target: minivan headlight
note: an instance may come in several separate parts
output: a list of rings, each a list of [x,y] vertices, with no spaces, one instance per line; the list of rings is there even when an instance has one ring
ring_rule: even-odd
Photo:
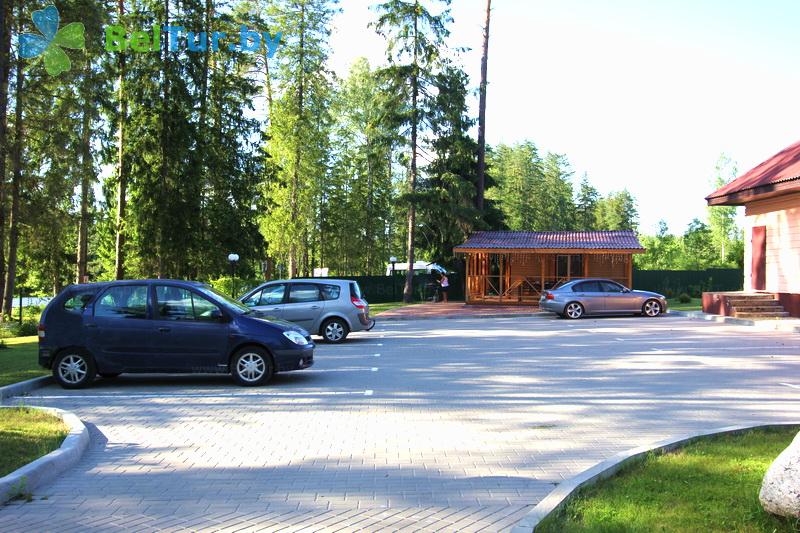
[[[295,344],[300,345],[307,345],[308,343],[307,339],[299,333],[295,331],[286,331],[282,333],[285,337]]]

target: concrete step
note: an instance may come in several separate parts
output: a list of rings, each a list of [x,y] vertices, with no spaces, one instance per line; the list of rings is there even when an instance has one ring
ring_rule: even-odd
[[[732,303],[740,303],[751,302],[755,303],[770,302],[778,302],[775,298],[769,295],[763,297],[734,297],[727,299]]]
[[[774,311],[784,311],[783,307],[779,305],[764,305],[760,304],[756,305],[749,304],[745,305],[736,305],[732,307],[735,312],[751,312]]]
[[[766,311],[762,312],[737,312],[733,315],[737,318],[750,319],[773,319],[780,318],[789,317],[789,313],[785,311]]]

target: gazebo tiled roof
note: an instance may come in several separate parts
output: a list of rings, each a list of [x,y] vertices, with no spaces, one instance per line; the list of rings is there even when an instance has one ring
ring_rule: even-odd
[[[561,231],[541,232],[519,231],[479,231],[472,234],[464,243],[453,248],[455,252],[464,252],[470,250],[548,250],[571,249],[602,250],[628,250],[632,252],[645,251],[635,233],[629,230],[617,231]]]

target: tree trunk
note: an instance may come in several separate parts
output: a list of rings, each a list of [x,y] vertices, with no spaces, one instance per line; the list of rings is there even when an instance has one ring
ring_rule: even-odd
[[[6,0],[0,10],[0,301],[4,301],[3,297],[5,281],[5,230],[6,156],[8,148],[7,110],[8,106],[8,84],[10,69],[10,37],[12,24],[13,0]]]
[[[15,140],[12,155],[12,166],[13,170],[12,181],[12,201],[9,224],[9,245],[8,266],[6,277],[3,310],[4,315],[11,315],[16,276],[20,194],[20,184],[22,177],[22,157],[23,121],[23,94],[24,87],[23,62],[18,59],[16,67],[15,121]],[[19,10],[19,19],[20,33],[22,22],[22,6]]]
[[[167,190],[166,190],[168,170],[167,161],[167,148],[168,142],[167,135],[170,128],[168,111],[169,95],[169,43],[164,43],[163,48],[163,58],[162,62],[163,76],[162,93],[161,130],[160,135],[161,139],[160,148],[161,161],[160,168],[160,192],[159,196],[160,214],[167,213],[166,200]],[[166,252],[165,241],[166,237],[163,222],[159,220],[157,227],[157,275],[159,279],[165,277],[165,265],[164,256]],[[165,18],[165,26],[169,26],[170,20],[169,0],[164,0]]]
[[[117,192],[117,210],[115,230],[116,235],[115,250],[115,278],[119,280],[125,278],[125,249],[126,233],[125,222],[127,198],[126,194],[127,184],[127,170],[124,157],[125,135],[125,127],[128,112],[126,96],[124,88],[125,78],[125,53],[118,53],[119,68],[118,83],[119,116],[117,156],[118,185]],[[122,25],[124,13],[124,0],[118,0],[118,23]]]
[[[90,194],[90,184],[92,180],[93,163],[91,156],[91,108],[87,100],[84,104],[82,121],[81,144],[81,189],[80,212],[76,266],[76,283],[85,283],[87,272],[88,246],[88,237]],[[85,75],[88,77],[89,63],[87,63]]]
[[[489,30],[490,24],[491,0],[487,0],[486,9],[486,15],[483,38],[483,50],[481,62],[481,75],[479,105],[478,148],[478,177],[476,206],[479,211],[483,212],[484,208],[485,174],[485,134],[487,79],[488,63]]]
[[[410,304],[413,300],[413,277],[414,273],[413,266],[415,259],[414,255],[415,221],[415,201],[414,197],[417,179],[417,150],[418,116],[418,97],[419,89],[417,48],[418,34],[418,9],[415,9],[414,26],[414,48],[411,80],[412,86],[412,108],[411,131],[411,169],[409,177],[409,191],[411,195],[409,203],[407,218],[407,256],[408,266],[403,294],[403,302]],[[417,1],[414,6],[419,6]]]
[[[295,149],[295,162],[292,175],[292,181],[290,185],[290,196],[291,218],[293,224],[297,220],[298,212],[298,206],[299,170],[301,162],[301,142],[299,129],[304,119],[304,96],[305,40],[305,4],[302,4],[300,13],[299,50],[299,69],[297,94],[298,108],[298,116],[296,128]],[[297,249],[294,243],[290,246],[289,263],[289,278],[297,277],[298,265]]]

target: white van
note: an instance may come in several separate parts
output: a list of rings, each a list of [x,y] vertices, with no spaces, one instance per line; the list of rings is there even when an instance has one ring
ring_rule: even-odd
[[[428,273],[426,274],[435,273],[447,274],[447,270],[443,267],[435,263],[431,263],[423,261],[416,261],[413,266],[414,274]],[[405,273],[408,269],[408,262],[402,263],[395,263],[394,270],[395,273]],[[386,276],[392,276],[392,264],[388,263],[386,270]]]

